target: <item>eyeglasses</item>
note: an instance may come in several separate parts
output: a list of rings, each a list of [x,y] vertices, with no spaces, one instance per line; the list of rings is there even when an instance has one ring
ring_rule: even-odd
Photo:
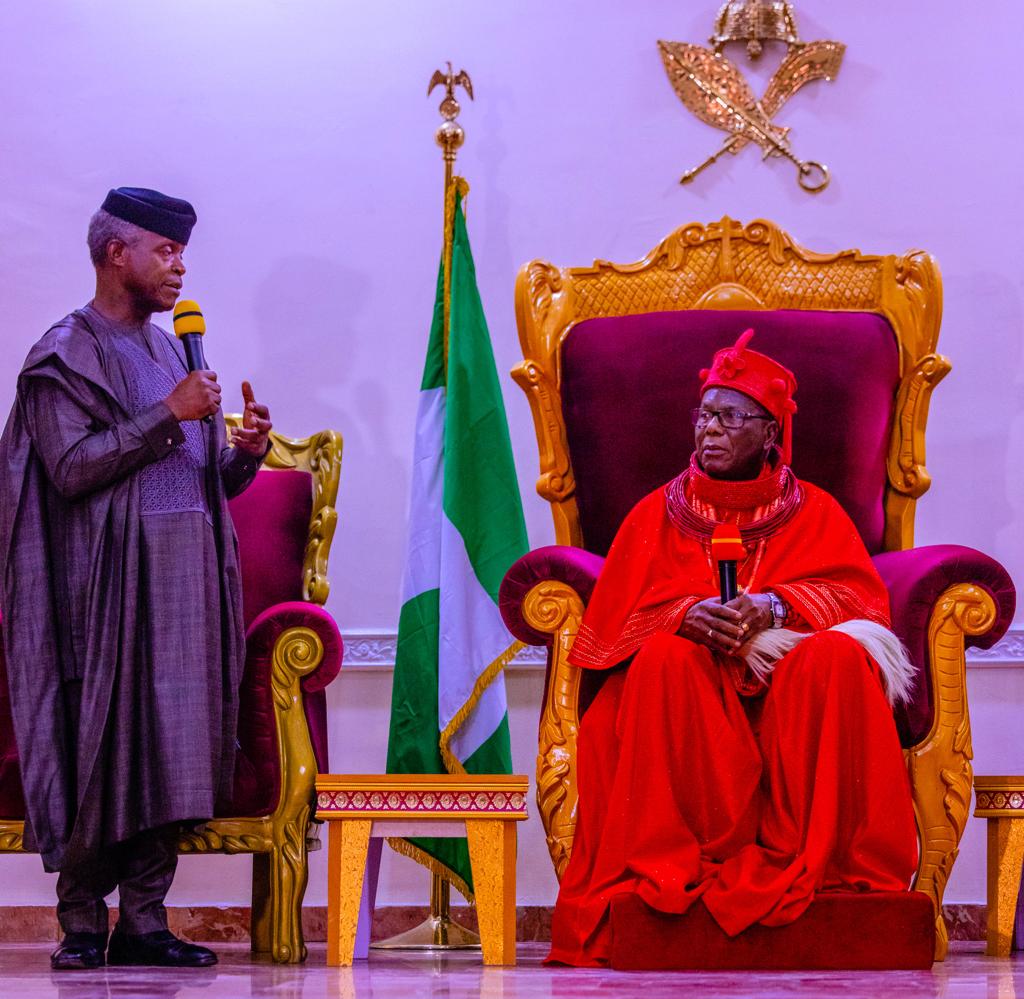
[[[733,430],[741,428],[747,420],[755,419],[772,421],[773,417],[747,413],[732,409],[714,410],[699,408],[694,408],[691,412],[692,424],[699,429],[703,429],[710,425],[711,421],[717,417],[720,425],[723,429]]]

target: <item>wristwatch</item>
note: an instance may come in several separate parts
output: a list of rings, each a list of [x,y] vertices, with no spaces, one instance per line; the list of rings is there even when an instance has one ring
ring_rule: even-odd
[[[786,615],[786,608],[782,599],[774,591],[767,591],[765,595],[769,596],[772,619],[771,627],[778,630],[784,626]]]

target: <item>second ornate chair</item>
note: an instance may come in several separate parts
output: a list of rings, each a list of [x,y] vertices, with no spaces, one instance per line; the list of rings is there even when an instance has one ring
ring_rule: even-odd
[[[577,803],[575,749],[578,725],[604,675],[575,668],[566,659],[608,548],[623,518],[637,501],[685,468],[694,444],[686,411],[698,400],[697,371],[748,326],[756,328],[755,346],[789,366],[797,374],[799,412],[794,423],[794,467],[798,475],[830,491],[852,518],[890,591],[894,626],[920,670],[913,701],[896,712],[910,775],[922,849],[914,888],[932,901],[935,958],[944,957],[948,941],[940,906],[967,817],[971,794],[971,743],[965,681],[964,645],[989,646],[1001,637],[1013,616],[1014,589],[1002,566],[980,553],[954,544],[913,548],[914,506],[931,482],[924,464],[924,434],[931,391],[950,369],[949,361],[935,352],[941,316],[941,282],[936,262],[925,252],[873,257],[854,250],[824,255],[805,250],[769,221],[741,224],[725,217],[718,223],[680,227],[636,264],[562,268],[537,260],[523,267],[516,284],[517,319],[524,360],[512,373],[531,401],[540,454],[539,494],[551,502],[557,545],[532,552],[510,569],[501,591],[502,615],[518,639],[550,648],[545,700],[541,710],[537,798],[556,872],[560,877],[571,853]],[[885,943],[860,966],[885,966]],[[920,938],[916,954],[930,943]]]

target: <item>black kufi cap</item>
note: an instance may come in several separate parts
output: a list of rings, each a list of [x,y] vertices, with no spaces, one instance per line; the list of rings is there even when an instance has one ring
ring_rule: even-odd
[[[101,207],[111,215],[184,245],[188,243],[192,229],[198,218],[191,204],[186,201],[170,197],[150,189],[122,187],[110,191]]]

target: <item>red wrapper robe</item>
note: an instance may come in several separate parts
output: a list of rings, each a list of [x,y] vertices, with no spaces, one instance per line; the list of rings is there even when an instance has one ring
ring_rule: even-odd
[[[851,521],[829,494],[795,479],[786,467],[748,483],[715,482],[695,467],[639,503],[622,524],[594,592],[569,660],[583,668],[605,670],[632,661],[609,676],[581,722],[577,754],[579,805],[571,859],[564,874],[554,914],[550,960],[576,965],[606,965],[609,952],[608,909],[615,894],[635,893],[661,913],[683,913],[699,899],[728,934],[736,935],[754,923],[781,925],[799,918],[816,892],[908,889],[917,863],[917,838],[908,775],[878,665],[853,638],[828,629],[844,621],[863,618],[888,626],[888,596]],[[737,659],[722,656],[675,634],[691,605],[718,592],[717,575],[710,557],[710,529],[721,520],[739,524],[749,555],[738,567],[739,584],[753,592],[776,591],[788,605],[787,627],[814,633],[776,664],[767,689]]]

